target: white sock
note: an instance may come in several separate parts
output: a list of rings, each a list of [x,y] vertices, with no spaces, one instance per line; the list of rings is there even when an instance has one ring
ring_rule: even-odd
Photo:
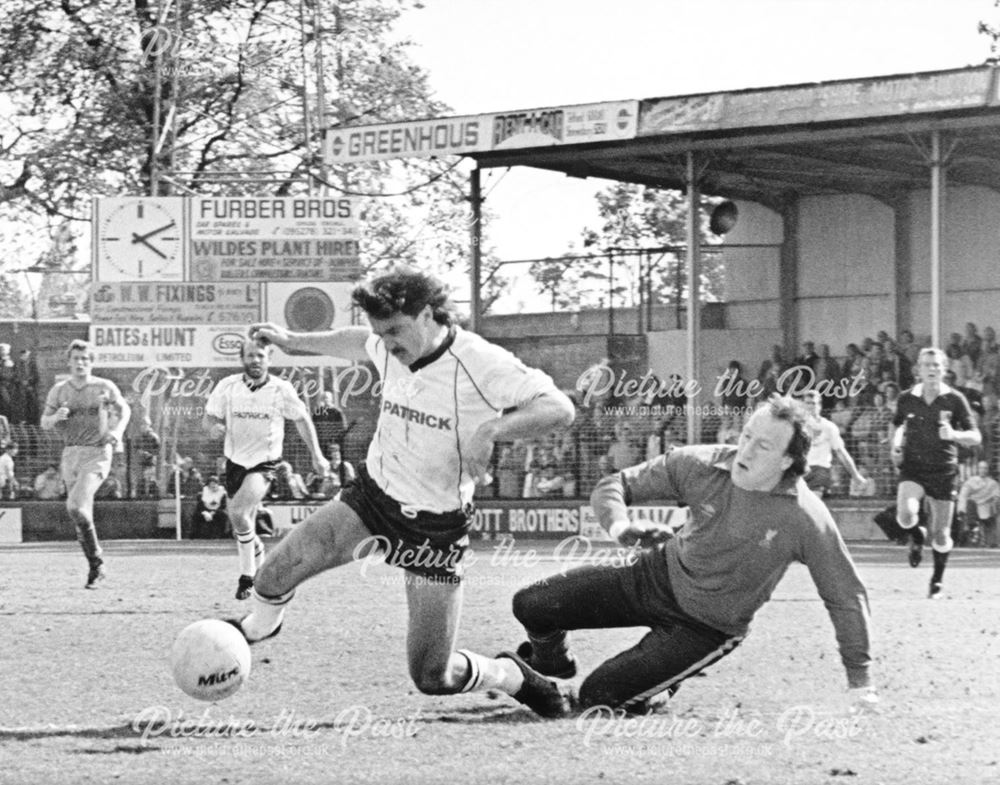
[[[514,695],[521,689],[524,679],[523,674],[513,660],[506,658],[491,658],[463,649],[456,652],[466,658],[469,664],[470,674],[466,685],[462,688],[462,692],[484,691],[490,689],[498,689],[510,695]]]
[[[256,572],[255,543],[256,536],[253,532],[244,533],[236,533],[237,548],[241,575],[254,576]]]
[[[248,640],[253,641],[259,640],[271,634],[282,622],[285,608],[295,594],[293,590],[277,597],[263,597],[254,589],[251,594],[250,600],[251,612],[239,622]]]

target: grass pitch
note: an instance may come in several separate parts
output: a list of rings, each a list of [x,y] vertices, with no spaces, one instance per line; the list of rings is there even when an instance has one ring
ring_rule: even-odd
[[[186,697],[173,683],[166,663],[173,637],[188,623],[202,617],[241,615],[246,606],[232,598],[236,580],[236,552],[232,542],[108,542],[109,580],[96,592],[82,589],[87,568],[76,543],[0,546],[0,783],[439,783],[517,783],[644,782],[725,785],[792,783],[996,783],[1000,772],[1000,551],[956,550],[951,559],[944,598],[925,599],[931,567],[908,568],[904,549],[889,545],[851,544],[871,600],[880,709],[874,716],[854,717],[848,711],[845,683],[831,624],[804,567],[793,565],[742,646],[647,717],[627,720],[597,717],[544,721],[502,694],[425,697],[412,686],[406,673],[404,592],[400,573],[383,565],[351,565],[318,577],[299,589],[280,637],[256,646],[249,685],[228,700],[208,705]],[[516,645],[524,636],[509,611],[515,589],[570,565],[553,554],[556,543],[520,543],[513,552],[484,541],[468,574],[460,645],[489,655]],[[643,634],[636,629],[579,632],[572,639],[584,673]]]

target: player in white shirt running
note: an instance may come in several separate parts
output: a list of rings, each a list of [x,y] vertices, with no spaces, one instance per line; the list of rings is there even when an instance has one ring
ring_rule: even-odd
[[[319,333],[294,333],[271,324],[253,326],[250,334],[287,348],[374,363],[381,380],[379,420],[364,464],[358,466],[358,478],[344,489],[340,499],[329,502],[300,523],[279,544],[260,569],[252,597],[252,612],[236,623],[250,643],[278,633],[286,605],[297,586],[314,575],[381,551],[390,565],[403,567],[409,612],[407,651],[410,676],[419,690],[427,694],[448,694],[490,689],[502,690],[545,716],[564,712],[566,699],[552,681],[537,676],[516,654],[505,652],[494,658],[455,648],[463,594],[461,558],[467,546],[475,483],[484,480],[495,442],[540,435],[573,421],[574,406],[545,373],[528,368],[509,352],[455,326],[451,303],[442,284],[431,276],[406,268],[399,268],[355,289],[352,300],[367,314],[371,327],[346,327]]]
[[[257,509],[267,492],[282,457],[285,418],[293,421],[300,436],[310,451],[314,470],[323,476],[329,473],[329,464],[323,454],[307,408],[288,381],[269,375],[270,346],[248,338],[242,346],[241,355],[244,371],[224,378],[213,389],[205,408],[204,427],[214,439],[225,436],[224,453],[226,460],[225,488],[230,500],[228,510],[237,544],[240,570],[236,599],[247,599],[253,586],[258,559],[263,557],[263,546],[255,531]]]

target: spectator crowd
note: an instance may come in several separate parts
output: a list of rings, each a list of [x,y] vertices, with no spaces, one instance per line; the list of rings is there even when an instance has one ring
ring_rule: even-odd
[[[730,360],[719,374],[715,400],[699,412],[701,442],[736,443],[748,412],[776,391],[801,396],[812,390],[820,396],[820,416],[834,425],[857,470],[848,468],[836,449],[829,470],[828,496],[893,497],[896,480],[890,454],[891,424],[900,392],[913,384],[918,351],[926,345],[905,329],[894,340],[885,330],[846,345],[839,355],[827,344],[806,340],[793,357],[777,344],[764,360]],[[597,374],[612,372],[605,358],[583,373],[580,388],[571,395],[577,406],[577,419],[568,429],[534,438],[496,445],[490,483],[478,491],[481,498],[561,499],[585,497],[600,477],[658,455],[687,441],[687,399],[679,373],[663,382],[654,376],[631,395],[591,395],[583,381]],[[970,321],[961,333],[952,333],[944,349],[950,362],[946,382],[966,394],[983,434],[983,446],[963,450],[961,482],[973,483],[960,500],[961,511],[982,544],[995,544],[996,534],[987,511],[1000,512],[1000,498],[982,504],[983,483],[997,476],[1000,453],[1000,345],[993,327],[980,330]],[[0,343],[0,497],[7,499],[58,499],[66,496],[57,465],[58,446],[38,430],[38,369],[29,349],[13,359],[9,346]],[[216,532],[226,530],[225,508],[208,504],[218,494],[225,471],[224,459],[201,452],[174,456],[160,473],[161,443],[139,401],[129,394],[134,413],[114,469],[97,498],[158,498],[176,493],[199,504],[197,525]],[[329,499],[354,478],[354,463],[364,455],[342,456],[345,422],[328,395],[316,410],[316,426],[333,470],[328,478],[299,470],[308,464],[293,454],[278,468],[267,501],[304,501]]]

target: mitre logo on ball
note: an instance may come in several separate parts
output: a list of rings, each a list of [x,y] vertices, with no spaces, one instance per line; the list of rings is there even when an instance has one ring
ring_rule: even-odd
[[[182,630],[172,646],[170,660],[172,673],[177,685],[189,696],[204,701],[216,701],[229,697],[240,689],[249,677],[251,666],[251,653],[245,638],[233,625],[219,619],[205,619],[191,624]]]

